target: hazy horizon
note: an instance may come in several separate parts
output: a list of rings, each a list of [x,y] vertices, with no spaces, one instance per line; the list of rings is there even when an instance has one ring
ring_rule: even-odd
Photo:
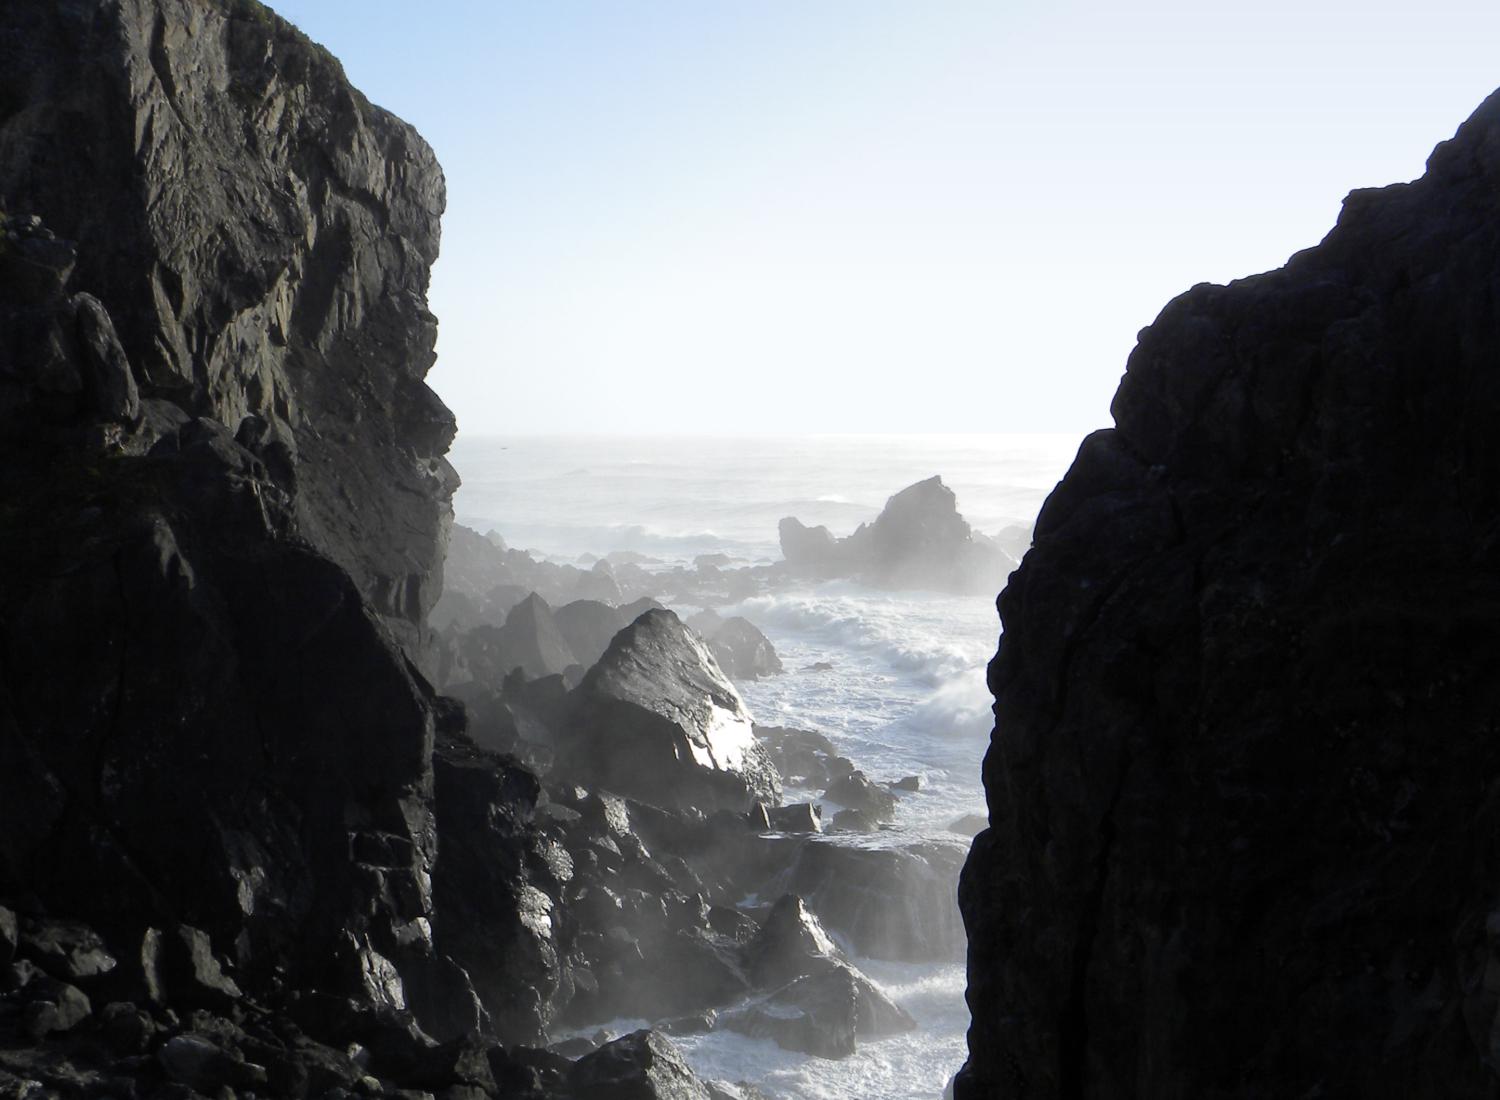
[[[1101,427],[1136,333],[1189,286],[1270,270],[1327,234],[1348,191],[1410,179],[1500,80],[1488,48],[1500,30],[1500,5],[1303,3],[1215,10],[1177,0],[1141,12],[1093,3],[1002,6],[959,0],[916,6],[880,0],[519,4],[440,0],[413,14],[390,0],[289,0],[272,5],[333,51],[372,99],[412,122],[434,146],[447,174],[450,202],[430,303],[440,319],[439,362],[430,379],[468,434],[1068,432]]]

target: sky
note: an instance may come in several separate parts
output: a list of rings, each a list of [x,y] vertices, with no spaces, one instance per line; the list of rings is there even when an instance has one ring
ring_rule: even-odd
[[[1409,0],[1107,3],[1078,0],[426,0],[273,0],[273,6],[341,58],[351,79],[373,100],[413,123],[438,152],[450,194],[430,303],[440,320],[439,361],[429,378],[468,436],[524,433],[1079,432],[1101,426],[1136,336],[1178,292],[1271,269],[1327,233],[1348,190],[1416,178],[1429,154],[1500,82],[1500,3]]]

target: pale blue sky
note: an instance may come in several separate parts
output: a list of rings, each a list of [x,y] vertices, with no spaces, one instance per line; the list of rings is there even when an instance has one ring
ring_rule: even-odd
[[[430,379],[469,433],[560,431],[849,432],[1081,431],[1101,425],[1136,334],[1181,290],[1274,267],[1327,232],[1348,189],[1416,177],[1429,153],[1500,83],[1500,4],[1353,2],[980,3],[968,0],[432,0],[286,0],[272,5],[341,57],[356,85],[423,131],[445,167],[451,200],[431,302],[441,321],[440,360]]]

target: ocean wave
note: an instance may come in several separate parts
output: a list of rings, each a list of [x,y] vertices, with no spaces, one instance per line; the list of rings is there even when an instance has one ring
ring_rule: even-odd
[[[891,669],[934,689],[971,674],[987,661],[995,645],[988,627],[979,635],[973,624],[962,624],[969,629],[955,629],[950,601],[905,600],[871,592],[829,587],[810,593],[773,593],[745,599],[728,613],[743,615],[765,630],[789,632],[822,643],[833,649],[847,649],[878,657]]]

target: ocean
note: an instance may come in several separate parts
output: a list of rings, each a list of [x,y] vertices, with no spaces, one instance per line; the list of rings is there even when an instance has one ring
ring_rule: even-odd
[[[691,563],[696,555],[723,553],[736,565],[780,560],[776,523],[789,514],[843,536],[877,515],[888,497],[918,480],[941,474],[973,528],[988,534],[1033,522],[1040,505],[1071,462],[1081,438],[1075,435],[652,437],[460,436],[450,457],[464,480],[455,501],[457,521],[559,563],[616,551],[637,551],[666,565]],[[901,799],[895,829],[877,835],[875,843],[898,843],[941,834],[963,815],[985,813],[979,768],[992,723],[984,667],[996,649],[999,627],[993,594],[967,598],[927,592],[889,592],[840,581],[775,590],[718,611],[746,616],[770,638],[787,670],[783,675],[737,686],[758,723],[816,729],[876,780],[921,776],[922,789]],[[853,1057],[835,1062],[784,1051],[771,1042],[724,1032],[676,1039],[695,1068],[705,1076],[755,1084],[771,1097],[885,1100],[938,1098],[965,1057],[964,967],[888,963],[855,957],[854,962],[918,1019],[919,1031],[863,1044]],[[789,801],[817,794],[791,791]]]

